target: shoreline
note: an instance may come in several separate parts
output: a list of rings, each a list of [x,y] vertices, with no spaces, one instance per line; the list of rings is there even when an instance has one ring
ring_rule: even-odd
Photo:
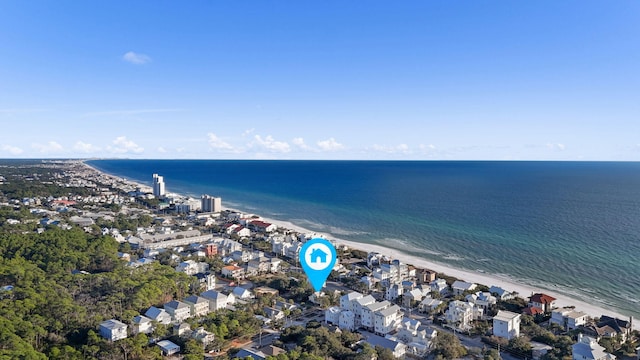
[[[278,220],[255,214],[267,222],[273,223],[279,227],[292,230],[306,234],[314,233],[323,236],[339,245],[344,245],[350,248],[367,252],[378,252],[416,267],[430,269],[465,281],[488,286],[498,286],[509,292],[516,292],[519,297],[527,298],[534,293],[542,292],[556,298],[556,306],[560,308],[567,306],[575,306],[575,310],[581,311],[594,318],[606,315],[623,319],[629,319],[629,316],[624,315],[612,309],[608,309],[597,304],[590,303],[544,288],[539,288],[510,279],[503,278],[498,275],[489,273],[481,273],[455,267],[451,265],[432,261],[391,248],[380,245],[364,243],[341,239],[323,232],[310,230],[286,220]],[[104,172],[88,164],[84,160],[80,162],[86,167],[104,176],[119,177]],[[146,184],[127,179],[126,181],[142,188],[150,188]],[[248,213],[241,210],[223,206],[223,209],[244,213]],[[182,197],[189,197],[183,194],[170,193]],[[633,328],[639,330],[640,326],[634,324]]]

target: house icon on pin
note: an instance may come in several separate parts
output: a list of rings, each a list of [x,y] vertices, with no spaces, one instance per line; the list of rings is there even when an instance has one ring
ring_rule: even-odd
[[[326,263],[328,254],[320,249],[317,248],[312,251],[310,255],[311,259],[311,263],[318,263],[318,262],[322,263]]]

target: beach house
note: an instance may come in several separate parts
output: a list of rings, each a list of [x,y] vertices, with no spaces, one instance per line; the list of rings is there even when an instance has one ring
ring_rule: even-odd
[[[374,333],[381,335],[386,335],[394,331],[395,331],[403,317],[403,313],[398,305],[390,305],[392,306],[374,312]]]
[[[555,302],[556,298],[550,296],[543,293],[536,293],[531,296],[529,302],[529,307],[540,308],[545,313],[550,313],[555,306]]]
[[[174,300],[165,304],[164,303],[164,308],[167,313],[169,313],[174,321],[181,322],[186,319],[191,317],[191,308],[187,303],[179,301]]]
[[[513,313],[514,312],[499,310],[497,315],[493,317],[493,335],[504,338],[508,340],[520,336],[520,330],[521,314]]]
[[[580,311],[576,311],[574,307],[563,307],[565,308],[553,309],[551,317],[550,322],[561,326],[566,331],[574,330],[581,326],[585,325],[588,317],[586,313]]]

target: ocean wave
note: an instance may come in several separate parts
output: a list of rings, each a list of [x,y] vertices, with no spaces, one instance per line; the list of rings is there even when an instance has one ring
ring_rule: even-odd
[[[328,228],[328,232],[332,233],[332,234],[345,236],[356,235],[367,235],[370,233],[363,231],[350,230],[333,226],[329,226]]]

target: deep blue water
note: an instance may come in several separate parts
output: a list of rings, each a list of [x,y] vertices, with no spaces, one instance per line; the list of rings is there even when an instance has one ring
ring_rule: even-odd
[[[250,161],[168,160],[90,160],[91,165],[106,172],[149,184],[153,173],[163,174],[168,191],[198,196],[204,193],[222,197],[223,205],[281,220],[287,220],[312,230],[328,233],[338,238],[388,246],[436,261],[472,270],[480,269],[490,273],[507,275],[513,279],[577,297],[583,300],[612,306],[624,314],[640,316],[640,171],[640,163],[598,162],[410,162],[388,161]]]

